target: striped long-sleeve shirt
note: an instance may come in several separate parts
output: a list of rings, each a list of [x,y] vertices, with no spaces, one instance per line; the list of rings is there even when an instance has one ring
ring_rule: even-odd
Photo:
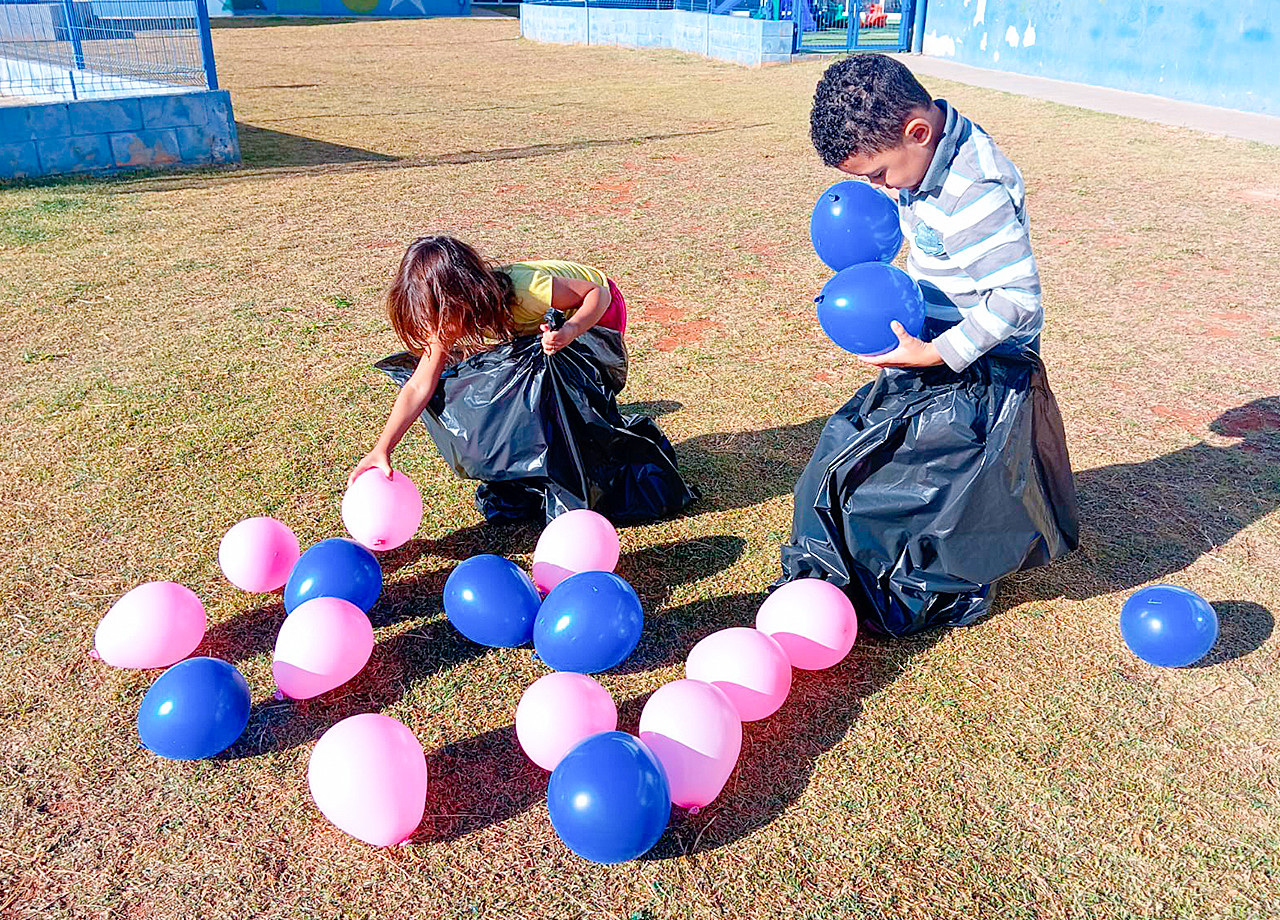
[[[935,101],[946,114],[945,128],[927,172],[917,189],[899,192],[899,213],[903,231],[909,242],[908,272],[920,285],[925,296],[927,316],[954,324],[933,340],[946,364],[958,372],[1001,342],[1031,343],[1040,333],[1043,322],[1040,280],[1030,243],[1024,184],[1020,172],[982,129],[942,100]]]

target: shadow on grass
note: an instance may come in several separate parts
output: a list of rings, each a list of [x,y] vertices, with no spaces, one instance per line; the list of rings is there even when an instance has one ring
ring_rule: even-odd
[[[684,407],[682,403],[672,400],[655,400],[651,401],[621,404],[617,407],[622,415],[641,414],[655,419],[667,414],[678,411]]]
[[[395,163],[399,158],[361,148],[346,146],[242,123],[236,123],[243,165],[247,167],[300,166],[316,166],[330,164],[368,163]]]
[[[1219,618],[1219,637],[1213,648],[1205,658],[1190,666],[1198,668],[1212,666],[1243,657],[1260,648],[1270,637],[1274,628],[1274,619],[1270,611],[1255,602],[1237,601],[1218,601],[1212,605]]]
[[[222,168],[201,173],[169,176],[150,176],[133,181],[112,178],[105,186],[109,194],[125,194],[152,191],[159,192],[257,180],[272,180],[281,176],[312,173],[324,175],[387,169],[414,169],[556,156],[582,150],[632,146],[645,143],[741,131],[770,126],[767,122],[664,133],[611,138],[591,138],[564,142],[460,151],[426,156],[396,157],[305,138],[300,140],[335,148],[328,160],[318,155],[321,151],[307,145],[298,145],[300,163],[289,161],[281,154],[280,162],[259,165],[249,162],[241,169]],[[242,134],[242,158],[253,160],[255,137],[250,137],[250,154],[245,158]],[[243,124],[250,133],[269,130]],[[281,135],[286,138],[299,136]]]
[[[745,724],[742,751],[737,765],[720,797],[696,815],[675,807],[666,834],[644,858],[658,860],[698,854],[736,842],[775,820],[805,791],[811,779],[817,759],[843,741],[863,710],[863,700],[889,686],[909,668],[912,659],[932,647],[942,634],[935,632],[896,640],[860,636],[852,654],[839,664],[823,671],[795,671],[791,694],[780,710],[765,720]]]
[[[355,678],[331,692],[309,700],[266,700],[253,704],[245,734],[219,759],[238,759],[272,751],[283,751],[315,740],[336,722],[355,714],[386,709],[400,700],[416,683],[487,653],[487,649],[463,638],[442,614],[442,591],[451,566],[388,585],[369,615],[376,628],[413,618],[431,617],[427,622],[376,644],[368,665]],[[741,555],[746,543],[739,537],[719,536],[657,545],[622,556],[617,571],[632,582],[648,610],[663,605],[673,587],[703,579],[733,565]],[[270,651],[284,613],[281,604],[277,604],[247,613],[214,629],[206,640],[209,652],[233,661]],[[486,527],[471,527],[438,541],[417,541],[438,554],[442,549],[466,558]],[[641,651],[655,660],[676,651],[681,632],[659,626],[648,630]],[[454,746],[459,757],[475,747],[485,751],[503,744],[498,731]],[[701,613],[739,616],[742,612],[722,598],[708,603]],[[519,531],[537,534],[531,528],[502,528],[513,541]],[[503,767],[518,778],[520,767],[512,761]],[[490,547],[482,551],[499,551],[502,547]]]
[[[1216,434],[1241,440],[1227,447],[1201,443],[1139,463],[1117,464],[1079,472],[1075,477],[1081,505],[1082,543],[1080,551],[1052,566],[1010,577],[1003,583],[998,605],[1003,609],[1016,604],[1060,597],[1081,601],[1105,594],[1128,591],[1171,577],[1280,507],[1280,398],[1267,397],[1224,412],[1208,426]],[[1220,641],[1205,663],[1220,663],[1254,652],[1270,634],[1274,624],[1270,612],[1253,602],[1234,600],[1215,605],[1224,616]]]
[[[703,497],[685,513],[694,515],[708,511],[720,511],[746,507],[790,493],[808,461],[828,418],[818,417],[802,423],[754,431],[716,433],[694,436],[674,446],[681,470],[689,480],[702,488]]]

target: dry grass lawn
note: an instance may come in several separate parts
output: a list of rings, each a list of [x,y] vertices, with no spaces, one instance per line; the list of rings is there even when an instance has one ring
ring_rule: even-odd
[[[440,587],[455,561],[485,550],[528,561],[537,530],[481,526],[469,484],[452,478],[420,430],[397,453],[429,507],[418,541],[389,555],[373,662],[351,685],[310,703],[273,703],[269,658],[282,607],[236,591],[219,576],[215,548],[230,524],[257,513],[279,516],[307,543],[342,533],[337,508],[347,469],[370,445],[393,393],[369,365],[395,348],[378,297],[406,241],[426,230],[449,230],[498,258],[571,257],[603,265],[620,279],[633,310],[631,400],[659,418],[706,499],[680,519],[624,530],[620,572],[638,587],[649,619],[636,657],[604,678],[632,731],[647,693],[681,674],[682,655],[704,634],[752,619],[790,523],[791,489],[827,416],[871,375],[823,338],[809,300],[827,276],[806,238],[810,205],[831,181],[807,142],[808,103],[824,60],[753,71],[673,52],[549,46],[521,41],[512,19],[242,25],[214,30],[218,64],[240,123],[243,169],[27,185],[0,191],[0,624],[0,917],[413,918],[1270,917],[1280,908],[1280,643],[1272,624],[1280,603],[1280,150],[931,80],[925,82],[987,128],[1026,174],[1046,300],[1045,356],[1065,417],[1086,520],[1082,550],[1057,566],[1008,580],[987,622],[898,644],[864,640],[840,667],[799,677],[779,714],[748,727],[740,764],[720,799],[694,818],[679,812],[649,858],[613,868],[583,863],[555,838],[544,805],[546,775],[522,758],[511,729],[519,693],[543,671],[526,650],[480,650],[456,636],[441,613]],[[167,762],[138,749],[133,719],[153,674],[112,670],[86,657],[98,617],[128,588],[153,578],[183,581],[206,601],[212,627],[201,651],[236,663],[257,701],[245,738],[215,762]],[[380,852],[348,838],[321,818],[306,790],[305,766],[313,741],[340,717],[380,710],[409,724],[429,753],[429,814],[411,846]],[[1115,621],[1126,594],[1152,580],[1187,585],[1217,604],[1224,637],[1204,667],[1153,670],[1123,648]]]

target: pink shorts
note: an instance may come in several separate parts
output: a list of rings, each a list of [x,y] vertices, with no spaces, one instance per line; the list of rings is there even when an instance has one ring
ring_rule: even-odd
[[[607,285],[611,296],[611,301],[609,306],[598,322],[598,324],[615,330],[621,333],[625,332],[627,320],[625,298],[610,278]]]

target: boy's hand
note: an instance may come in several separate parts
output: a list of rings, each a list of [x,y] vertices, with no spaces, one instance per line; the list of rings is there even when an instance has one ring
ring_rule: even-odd
[[[357,464],[348,476],[348,487],[364,472],[370,469],[379,469],[388,479],[393,474],[389,455],[384,451],[376,448],[371,451]]]
[[[940,365],[944,362],[935,345],[930,342],[925,342],[907,333],[904,327],[898,321],[892,321],[891,328],[898,338],[899,345],[891,351],[881,355],[864,357],[859,355],[859,361],[879,367],[926,367]]]
[[[572,342],[577,334],[567,326],[557,330],[552,330],[545,322],[541,327],[542,335],[542,350],[548,355],[553,354]]]

